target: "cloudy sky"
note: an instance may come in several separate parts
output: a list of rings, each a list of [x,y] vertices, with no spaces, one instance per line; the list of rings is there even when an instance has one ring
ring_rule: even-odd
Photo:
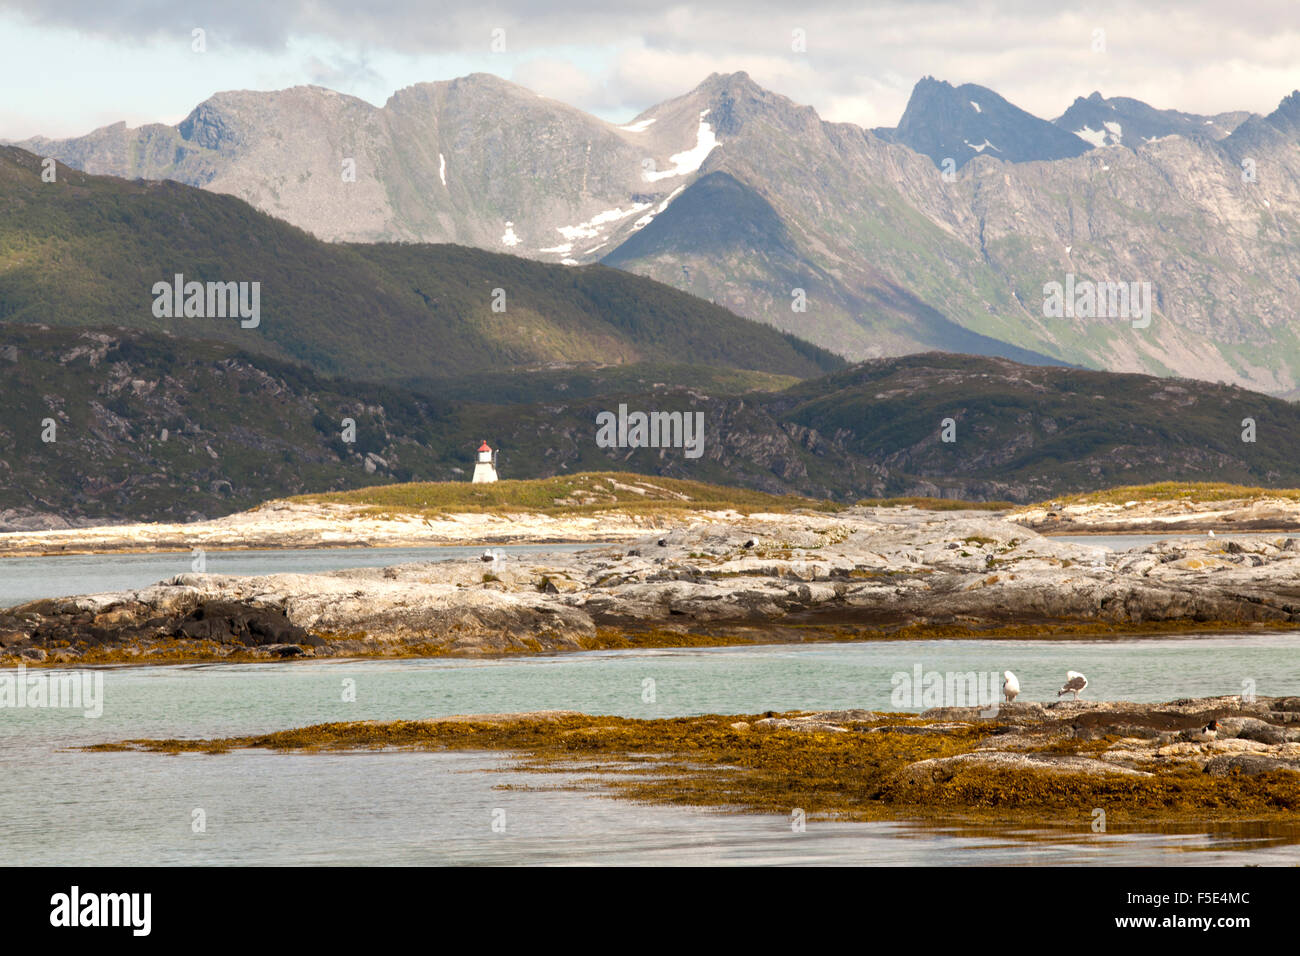
[[[276,89],[304,83],[323,85],[381,105],[393,91],[416,82],[447,79],[477,71],[494,73],[612,120],[625,121],[652,104],[687,91],[712,72],[747,71],[760,84],[814,107],[828,120],[894,126],[920,76],[987,85],[1032,113],[1051,119],[1092,90],[1192,112],[1211,113],[1240,108],[1266,113],[1300,83],[1300,4],[1295,0],[1151,0],[1063,4],[1036,0],[885,0],[869,4],[842,0],[726,0],[704,4],[619,4],[604,0],[549,0],[482,0],[449,4],[390,0],[0,0],[0,139],[76,135],[116,120],[175,123],[213,92],[230,89]],[[202,30],[206,49],[195,53],[194,30]]]

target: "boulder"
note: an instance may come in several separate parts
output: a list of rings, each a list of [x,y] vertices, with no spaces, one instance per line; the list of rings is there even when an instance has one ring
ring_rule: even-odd
[[[1212,758],[1205,765],[1204,772],[1214,776],[1225,776],[1236,773],[1252,776],[1277,770],[1300,772],[1300,759],[1288,759],[1259,754],[1234,754]]]

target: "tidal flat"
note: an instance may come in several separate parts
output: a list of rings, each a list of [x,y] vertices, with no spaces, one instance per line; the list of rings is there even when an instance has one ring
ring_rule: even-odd
[[[1138,829],[1174,823],[1293,823],[1300,808],[1300,698],[1219,697],[1150,704],[1076,701],[1002,704],[993,717],[975,707],[944,707],[913,714],[861,710],[692,716],[650,720],[562,711],[456,716],[427,720],[335,722],[264,734],[207,739],[137,739],[89,745],[86,751],[223,754],[246,749],[315,754],[373,750],[488,751],[512,755],[516,770],[534,774],[567,774],[623,799],[652,803],[855,821],[915,819],[1077,827],[1102,811],[1102,821]],[[1218,729],[1208,737],[1202,729],[1213,720]]]

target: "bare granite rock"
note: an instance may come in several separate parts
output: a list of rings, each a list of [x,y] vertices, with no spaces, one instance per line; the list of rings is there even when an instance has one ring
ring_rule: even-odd
[[[1029,770],[1067,774],[1103,775],[1114,774],[1126,776],[1149,777],[1151,772],[1137,770],[1094,758],[1070,755],[1027,753],[1010,753],[999,751],[978,751],[945,758],[928,759],[911,764],[896,778],[896,782],[906,785],[923,785],[941,783],[953,776],[958,770],[973,766],[977,767],[1011,771]]]
[[[643,536],[630,547],[601,547],[574,553],[511,554],[508,547],[490,567],[476,558],[309,574],[249,576],[186,574],[140,590],[39,601],[0,612],[0,653],[15,654],[27,647],[117,646],[194,637],[183,625],[203,606],[226,606],[226,617],[282,618],[296,640],[273,632],[271,643],[315,644],[312,655],[339,653],[344,648],[421,645],[456,654],[579,648],[604,629],[633,634],[653,629],[775,640],[799,640],[810,626],[834,632],[946,624],[973,629],[1012,625],[1100,624],[1121,627],[1168,621],[1291,626],[1300,623],[1300,553],[1283,538],[1164,540],[1132,554],[1053,540],[1002,518],[967,513],[939,514],[908,509],[855,508],[841,513],[715,517]],[[1052,714],[1069,715],[1096,707],[1088,701],[1047,704]],[[1013,704],[1006,713],[1027,715],[1043,705]]]

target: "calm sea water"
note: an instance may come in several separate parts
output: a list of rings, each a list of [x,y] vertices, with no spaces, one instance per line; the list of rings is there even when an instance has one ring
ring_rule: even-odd
[[[190,552],[150,554],[72,555],[0,558],[0,609],[35,599],[141,588],[193,570]],[[384,567],[398,564],[479,557],[486,551],[484,546],[441,546],[409,548],[357,548],[209,551],[205,555],[205,571],[217,574],[259,575],[285,572],[308,573],[364,567]],[[545,552],[586,550],[602,544],[575,544],[517,545],[492,546],[506,556]]]
[[[547,863],[657,864],[662,863],[1115,864],[1300,863],[1300,827],[1188,827],[1162,834],[1090,833],[1090,818],[1050,831],[810,821],[804,833],[792,832],[788,818],[633,805],[591,789],[563,790],[581,779],[517,773],[501,755],[400,753],[310,755],[239,752],[221,756],[79,753],[68,748],[99,741],[146,736],[196,737],[265,731],[329,720],[416,718],[449,714],[558,708],[641,717],[814,708],[890,708],[891,675],[912,670],[1016,670],[1026,699],[1053,699],[1067,669],[1082,670],[1091,682],[1086,696],[1144,701],[1237,692],[1251,678],[1262,695],[1300,693],[1300,638],[1288,634],[1111,641],[954,641],[605,652],[499,660],[340,661],[106,669],[102,718],[55,710],[0,710],[0,831],[8,858],[72,864]],[[355,682],[356,702],[343,701],[344,681]],[[196,809],[204,812],[205,832],[192,832]]]

